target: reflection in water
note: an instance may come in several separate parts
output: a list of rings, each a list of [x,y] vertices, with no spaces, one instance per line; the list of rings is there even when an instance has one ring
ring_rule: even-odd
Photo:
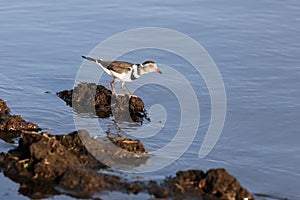
[[[55,134],[67,133],[75,130],[72,110],[53,94],[65,88],[72,88],[77,71],[82,60],[80,56],[115,33],[137,27],[152,26],[168,27],[187,34],[192,37],[204,46],[217,64],[224,80],[228,99],[228,109],[226,121],[221,137],[216,146],[206,159],[195,159],[210,117],[210,98],[203,81],[196,78],[195,73],[186,61],[168,53],[149,49],[127,53],[122,59],[138,63],[148,58],[170,66],[185,74],[194,87],[199,89],[197,95],[201,102],[201,129],[187,153],[172,165],[153,174],[143,174],[145,178],[169,175],[182,168],[201,168],[224,167],[234,174],[252,192],[279,194],[290,199],[299,199],[299,144],[299,84],[299,55],[300,50],[299,3],[295,1],[234,1],[226,3],[215,3],[208,1],[152,1],[130,2],[126,1],[85,3],[77,0],[73,1],[65,0],[52,4],[48,1],[32,2],[0,2],[0,22],[1,26],[0,37],[0,70],[0,98],[8,101],[14,113],[21,114],[24,119],[38,124],[44,128],[51,128],[51,132]],[[151,120],[160,128],[160,122],[168,134],[158,134],[159,140],[154,137],[147,137],[143,142],[148,150],[160,148],[168,142],[177,127],[178,118],[168,118],[167,122],[151,116]],[[145,86],[135,93],[143,97],[146,107],[156,104],[155,93],[162,94],[162,88]],[[95,125],[89,123],[90,133],[98,134],[106,131],[112,120],[108,119],[95,119]],[[168,115],[176,114],[177,103],[169,100],[170,104]],[[97,66],[91,66],[92,74],[87,74],[88,78],[101,72]],[[111,77],[103,76],[103,83],[108,83]],[[180,82],[176,82],[176,78],[165,76],[176,83],[180,88]],[[19,198],[18,194],[13,193],[8,198]],[[123,123],[118,125],[124,129],[127,125]],[[51,90],[53,95],[43,93]],[[134,128],[140,129],[138,125],[133,124]],[[8,149],[0,145],[2,151]],[[295,187],[290,187],[291,181]],[[132,124],[128,123],[129,130]],[[166,94],[166,99],[171,95]],[[1,176],[0,183],[4,180]]]

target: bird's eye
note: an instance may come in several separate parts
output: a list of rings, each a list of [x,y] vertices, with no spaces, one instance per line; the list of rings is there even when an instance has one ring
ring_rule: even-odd
[[[129,72],[131,69],[131,68],[127,68]]]

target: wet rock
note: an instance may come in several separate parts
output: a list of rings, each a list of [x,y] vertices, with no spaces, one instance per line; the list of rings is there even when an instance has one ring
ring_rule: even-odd
[[[145,154],[143,153],[147,153],[146,149],[145,149],[143,144],[140,141],[140,140],[135,139],[135,140],[128,138],[126,138],[119,136],[111,138],[110,138],[113,143],[119,147],[129,152],[140,153]]]
[[[130,99],[127,95],[125,96],[117,96],[119,97],[112,96],[111,102],[111,106],[112,114],[114,117],[116,121],[138,122],[142,122],[144,120],[142,119],[146,119],[150,122],[150,118],[148,118],[146,110],[144,107],[144,104],[142,100],[138,97],[130,97]]]
[[[212,169],[205,173],[201,170],[196,170],[178,171],[175,177],[166,178],[164,182],[158,185],[157,182],[151,182],[148,191],[157,198],[167,198],[171,197],[173,199],[195,199],[226,200],[231,200],[248,198],[249,200],[254,198],[249,194],[247,190],[240,186],[239,182],[224,169]]]
[[[54,187],[58,185],[63,187],[64,189],[77,191],[76,195],[83,197],[90,197],[94,192],[104,190],[114,190],[127,191],[128,186],[126,182],[120,182],[121,178],[118,176],[97,173],[98,170],[106,168],[106,166],[101,163],[92,156],[87,150],[81,141],[77,132],[73,132],[68,135],[53,136],[48,133],[22,133],[22,137],[19,142],[19,146],[15,149],[11,150],[7,153],[0,153],[0,167],[6,176],[17,182],[21,183],[23,188],[28,188],[23,192],[34,192],[23,194],[35,198],[36,189],[30,188],[30,184],[34,186],[39,185],[40,190],[46,192],[48,191],[57,193]],[[104,148],[105,144],[102,144],[92,139],[94,147],[99,143],[98,148],[101,152],[100,148]],[[53,186],[52,190],[48,190],[42,187],[48,187]],[[82,131],[81,135],[88,135],[88,132]],[[106,156],[118,156],[120,160],[120,155],[113,155],[111,154]],[[124,156],[124,152],[122,152],[122,156]]]
[[[9,143],[13,144],[14,143],[16,142],[13,140],[17,138],[20,137],[20,132],[1,132],[0,130],[0,139],[1,139],[6,142]]]
[[[190,170],[177,172],[175,177],[170,177],[161,182],[153,181],[140,182],[142,181],[129,182],[116,175],[111,175],[98,172],[100,168],[105,170],[105,166],[93,157],[85,147],[81,141],[82,136],[87,137],[88,133],[82,130],[81,133],[74,132],[67,135],[53,136],[48,133],[22,133],[22,137],[17,148],[8,152],[0,154],[0,167],[6,176],[21,184],[20,192],[23,194],[32,198],[42,198],[49,195],[60,194],[55,188],[63,188],[64,194],[70,192],[71,195],[82,198],[91,198],[95,192],[108,191],[118,191],[136,194],[141,192],[148,193],[156,198],[185,199],[242,199],[244,198],[253,199],[246,189],[242,188],[237,180],[233,177],[224,169],[220,169],[210,170],[206,173],[200,170]],[[112,153],[105,155],[110,158],[114,157],[122,159],[122,156],[128,160],[130,150],[139,152],[147,151],[142,147],[138,150],[135,148],[130,148],[126,147],[133,141],[134,145],[139,144],[133,140],[128,140],[119,138],[114,141],[126,149],[120,153]],[[98,153],[103,154],[106,145],[101,143],[97,148]],[[97,146],[98,141],[84,138],[93,146]],[[128,152],[128,156],[124,156],[124,152]],[[129,141],[129,143],[124,145],[124,141]],[[45,196],[40,196],[42,191]],[[31,186],[37,187],[38,189],[32,187]],[[110,144],[109,147],[114,146]],[[112,150],[108,148],[108,151]]]
[[[10,110],[5,101],[1,99],[0,100],[0,115],[5,115],[9,114]]]
[[[80,162],[80,166],[81,166],[97,170],[102,168],[106,168],[106,166],[100,162],[91,155],[82,142],[79,136],[77,130],[73,132],[66,135],[56,135],[55,138],[59,143],[65,147],[67,151],[73,153],[71,154],[77,155],[77,160],[78,158]],[[88,137],[89,135],[86,131],[85,133]],[[84,131],[79,131],[82,132]]]
[[[25,131],[37,131],[41,130],[38,125],[26,121],[20,116],[16,115],[12,115],[10,114],[10,110],[5,101],[1,99],[0,100],[0,139],[2,139],[7,142],[12,143],[13,143],[13,139],[20,136],[20,132]]]
[[[246,189],[244,189],[236,179],[232,176],[224,169],[217,169],[213,170],[213,169],[207,172],[204,179],[201,181],[200,185],[204,192],[211,194],[216,197],[220,199],[245,199],[243,198],[253,199]]]
[[[91,138],[88,132],[82,130],[73,132],[67,135],[58,135],[54,136],[49,133],[39,133],[31,131],[22,131],[18,147],[6,153],[0,153],[0,171],[12,180],[21,184],[18,192],[30,198],[40,199],[55,195],[64,194],[79,198],[85,198],[92,199],[95,193],[106,191],[117,191],[127,194],[147,193],[155,198],[174,199],[222,199],[227,200],[248,198],[249,199],[255,199],[239,183],[239,182],[224,169],[213,169],[206,172],[199,170],[178,171],[174,177],[168,177],[161,181],[154,180],[146,181],[129,181],[117,175],[113,175],[102,172],[107,169],[106,165],[111,165],[118,164],[131,166],[137,166],[146,162],[148,158],[147,152],[143,145],[139,140],[135,140],[128,138],[124,138],[119,135],[112,137],[109,135],[96,140]],[[9,110],[4,101],[0,101],[0,115],[4,118],[8,116],[10,119]],[[18,117],[12,117],[11,122],[7,119],[5,124],[14,124],[14,121],[26,123]],[[26,127],[24,124],[19,127]]]
[[[111,94],[113,93],[105,87],[94,83],[80,83],[72,90],[65,90],[57,93],[57,95],[65,101],[67,105],[72,106],[74,110],[78,113],[87,113],[95,115],[101,118],[111,117],[109,116],[113,115],[116,120],[123,121],[128,121],[141,122],[145,119],[149,120],[146,110],[143,102],[140,98],[136,97],[120,96],[117,97]]]
[[[126,168],[127,167],[139,166],[145,163],[149,157],[142,143],[138,140],[133,140],[128,138],[124,138],[120,136],[110,137],[112,136],[98,138],[97,140],[91,139],[88,132],[82,130],[82,131],[77,132],[82,142],[87,149],[89,153],[91,153],[97,160],[101,160],[101,162],[108,166],[122,165]]]
[[[42,130],[38,127],[39,126],[30,122],[26,122],[21,116],[17,115],[14,115],[9,117],[6,123],[6,131],[23,131],[21,130],[30,131],[37,131]]]

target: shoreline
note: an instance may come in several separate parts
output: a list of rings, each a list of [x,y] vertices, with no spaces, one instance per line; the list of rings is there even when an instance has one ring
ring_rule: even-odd
[[[234,176],[230,175],[225,169],[211,169],[204,173],[201,169],[187,169],[183,171],[178,171],[172,176],[161,180],[139,181],[129,181],[118,175],[110,175],[99,171],[100,169],[105,171],[108,167],[93,156],[97,154],[110,160],[107,162],[133,161],[132,156],[135,155],[134,163],[129,164],[139,165],[143,164],[147,161],[148,157],[147,151],[141,141],[116,135],[108,135],[109,143],[91,138],[86,130],[79,130],[68,134],[54,135],[46,132],[42,132],[38,125],[26,121],[20,116],[11,115],[10,110],[5,101],[0,99],[0,139],[11,144],[16,137],[18,140],[18,146],[0,154],[0,170],[7,177],[20,184],[19,192],[23,195],[32,198],[43,198],[51,196],[63,194],[77,198],[93,198],[94,193],[110,192],[116,191],[125,194],[147,194],[152,197],[157,198],[170,198],[181,199],[186,198],[219,199],[244,199],[242,198],[255,199],[245,188],[243,188]],[[133,100],[122,96],[119,100],[112,105],[117,105],[113,111],[109,104],[111,100],[111,92],[103,86],[88,85],[82,85],[82,89],[79,94],[83,94],[82,91],[91,91],[90,89],[100,89],[93,98],[88,101],[89,108],[96,109],[96,114],[103,116],[114,114],[120,119],[124,119],[128,117],[142,123],[144,119],[148,119],[144,104],[140,98]],[[122,113],[122,105],[130,109],[130,115]],[[93,155],[85,147],[86,142],[93,146]],[[63,91],[68,97],[69,102],[71,102],[72,92],[68,91]],[[85,110],[87,102],[78,102]],[[112,148],[112,142],[117,148]],[[82,99],[80,95],[77,99]],[[96,105],[97,98],[99,101]]]

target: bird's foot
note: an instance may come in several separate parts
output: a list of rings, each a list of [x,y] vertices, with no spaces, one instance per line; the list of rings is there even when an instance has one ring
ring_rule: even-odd
[[[121,97],[119,96],[123,97],[126,95],[123,94],[115,94],[116,97]]]
[[[133,98],[137,98],[138,96],[130,94],[127,94],[129,98],[129,99],[133,97]]]

